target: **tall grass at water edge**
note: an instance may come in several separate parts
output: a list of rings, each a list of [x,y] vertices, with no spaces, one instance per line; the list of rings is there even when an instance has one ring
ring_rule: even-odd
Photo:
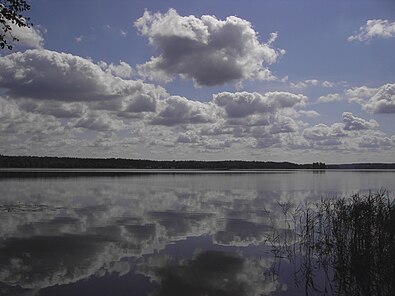
[[[364,195],[360,194],[355,194],[347,198],[338,198],[324,199],[315,204],[307,204],[296,206],[289,203],[279,203],[283,214],[282,228],[274,227],[274,231],[268,240],[272,245],[272,251],[274,255],[282,260],[287,260],[294,265],[294,280],[297,285],[304,287],[306,295],[314,294],[333,295],[395,295],[395,200],[385,190]]]

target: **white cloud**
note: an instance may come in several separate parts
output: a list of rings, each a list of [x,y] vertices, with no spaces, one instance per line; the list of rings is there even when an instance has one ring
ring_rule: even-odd
[[[350,102],[355,102],[361,104],[366,100],[378,92],[378,88],[373,88],[365,86],[360,86],[362,87],[356,87],[349,89],[345,90],[345,93],[348,98]]]
[[[395,83],[393,84],[386,84],[379,88],[379,89],[376,94],[369,99],[363,106],[367,111],[374,113],[395,113]]]
[[[246,79],[270,80],[274,78],[267,66],[276,62],[286,51],[270,47],[277,37],[277,33],[273,33],[267,43],[259,43],[258,34],[249,22],[234,16],[230,16],[224,20],[218,20],[215,16],[204,15],[199,18],[192,15],[188,16],[180,16],[174,9],[170,9],[166,14],[158,13],[153,14],[147,11],[134,23],[141,34],[147,36],[150,44],[159,50],[160,55],[152,58],[147,63],[138,66],[138,70],[141,75],[150,79],[162,81],[170,81],[178,74],[185,78],[194,80],[195,84],[208,86],[219,85],[229,82]]]
[[[335,86],[336,84],[332,82],[328,81],[324,81],[322,84],[323,86],[327,88],[331,88]]]
[[[275,121],[270,128],[270,133],[274,134],[285,133],[290,133],[294,132],[298,130],[298,126],[296,122],[291,118],[286,116],[277,116]]]
[[[51,115],[57,118],[70,118],[81,117],[86,113],[88,109],[87,105],[79,102],[71,103],[65,103],[53,101],[46,101],[42,102],[35,100],[25,100],[18,103],[19,107],[25,111],[47,115]]]
[[[365,86],[353,88],[345,91],[346,95],[349,97],[349,101],[357,103],[361,105],[363,109],[371,113],[395,113],[395,83],[389,83],[377,88],[370,88]]]
[[[369,41],[373,38],[377,37],[384,38],[388,38],[395,37],[395,22],[389,22],[388,20],[378,19],[367,20],[366,25],[359,27],[359,33],[355,33],[355,35],[352,35],[346,40],[351,41]]]
[[[116,76],[130,76],[131,69],[129,65],[122,62],[118,65],[102,63],[96,64],[91,61],[78,56],[46,50],[29,50],[24,52],[18,52],[0,58],[0,87],[5,89],[8,95],[15,98],[29,98],[39,100],[45,100],[78,102],[99,102],[96,107],[111,108],[115,111],[136,112],[155,112],[156,101],[161,97],[168,95],[163,88],[137,81],[123,79]]]
[[[213,95],[212,100],[208,102],[193,101],[185,97],[169,95],[164,88],[130,79],[131,67],[125,63],[114,64],[102,62],[97,63],[78,56],[46,50],[30,50],[0,57],[0,85],[2,93],[0,100],[0,154],[18,154],[87,155],[98,157],[117,155],[124,157],[133,151],[133,158],[169,157],[167,148],[171,147],[173,153],[181,158],[215,158],[213,154],[221,152],[221,157],[248,159],[258,149],[263,149],[271,156],[295,149],[303,149],[307,151],[330,150],[340,152],[380,150],[380,144],[388,155],[393,147],[389,145],[392,137],[379,132],[377,121],[364,119],[347,112],[343,113],[343,122],[325,125],[321,124],[311,127],[304,121],[309,117],[316,117],[321,114],[313,110],[304,110],[307,100],[306,96],[289,92],[221,92]],[[394,84],[387,84],[379,88],[357,87],[346,90],[343,96],[360,104],[370,112],[392,112]],[[368,142],[369,137],[373,142],[369,149]]]
[[[299,110],[298,113],[307,117],[314,118],[320,116],[320,113],[316,112],[318,111],[312,110]]]
[[[193,134],[189,134],[185,133],[184,134],[180,134],[178,138],[177,137],[177,142],[180,143],[198,143],[200,139],[199,138],[199,137]]]
[[[344,126],[344,130],[351,131],[374,129],[378,127],[378,125],[377,121],[373,120],[368,121],[362,118],[358,117],[354,115],[350,112],[343,112],[342,114]]]
[[[319,124],[312,127],[306,128],[303,132],[303,137],[308,140],[312,142],[313,145],[326,146],[333,146],[342,144],[342,138],[347,136],[346,132],[344,132],[343,128],[343,124],[335,123],[329,126],[325,124]]]
[[[213,96],[214,103],[225,109],[226,113],[229,118],[236,118],[248,116],[253,114],[274,112],[279,109],[286,108],[291,108],[304,106],[307,100],[307,96],[285,92],[269,92],[262,94],[256,92],[252,93],[246,92],[235,92],[237,93],[222,92]]]
[[[21,45],[25,47],[31,48],[35,48],[39,49],[43,47],[44,43],[43,33],[41,31],[39,26],[37,27],[19,27],[18,25],[10,23],[11,29],[10,33],[20,41],[16,42],[10,42],[14,45]]]
[[[82,117],[76,120],[74,124],[71,124],[73,127],[82,128],[98,131],[112,131],[121,129],[123,126],[122,120],[111,118],[109,114],[104,112],[95,111],[86,114]]]
[[[383,134],[384,133],[377,132],[373,132],[375,133],[368,133],[368,134],[361,137],[358,142],[358,147],[363,148],[371,150],[380,150],[393,148],[395,145],[395,137],[390,138]]]
[[[290,83],[290,86],[293,88],[301,89],[302,88],[306,88],[312,86],[317,86],[321,84],[319,80],[314,79],[310,79],[310,80],[301,81],[296,83]]]
[[[75,38],[75,39],[77,43],[81,43],[86,37],[82,35],[79,36]]]
[[[333,82],[325,80],[326,81],[322,81],[315,79],[310,79],[306,80],[297,82],[292,82],[289,84],[291,88],[302,89],[310,87],[315,87],[319,86],[327,88],[332,88],[338,85],[343,85],[347,82],[345,81],[337,82]],[[283,82],[285,82],[289,79],[287,79]]]
[[[180,124],[193,124],[213,122],[215,114],[214,113],[214,106],[196,101],[191,101],[184,97],[176,96],[171,96],[165,99],[158,114],[153,118],[152,123],[153,124],[165,125],[170,126]]]
[[[120,60],[119,65],[113,64],[114,63],[108,64],[103,61],[102,61],[97,64],[102,68],[103,71],[110,73],[115,76],[117,77],[124,78],[129,78],[131,77],[133,72],[132,68],[128,63],[121,61]]]
[[[337,101],[341,101],[343,98],[340,94],[336,93],[332,93],[325,95],[321,96],[318,98],[318,102],[323,102],[321,103]]]
[[[40,136],[56,135],[64,131],[60,121],[55,118],[54,116],[37,114],[24,111],[18,106],[16,102],[9,98],[4,98],[0,97],[0,135],[16,135],[21,136],[23,135],[32,137],[33,136],[42,135]],[[6,144],[7,140],[1,144]]]

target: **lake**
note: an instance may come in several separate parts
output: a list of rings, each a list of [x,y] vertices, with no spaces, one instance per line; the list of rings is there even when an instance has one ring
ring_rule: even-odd
[[[284,212],[287,205],[293,208],[317,203],[326,198],[349,196],[356,193],[366,194],[386,189],[391,197],[395,191],[395,171],[341,171],[331,170],[321,171],[299,170],[290,171],[212,172],[134,171],[125,174],[108,171],[102,174],[84,175],[75,170],[64,175],[52,171],[45,174],[8,175],[0,177],[0,295],[233,295],[324,295],[327,288],[336,285],[331,281],[334,270],[321,270],[314,255],[308,258],[313,270],[306,269],[306,254],[291,256],[285,251],[300,245],[292,239],[296,236],[296,224],[301,222],[296,218],[292,220]]]

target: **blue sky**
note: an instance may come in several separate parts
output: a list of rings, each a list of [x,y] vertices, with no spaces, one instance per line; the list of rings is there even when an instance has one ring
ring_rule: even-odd
[[[53,1],[37,0],[31,2],[30,16],[34,26],[24,30],[15,28],[14,32],[20,40],[12,51],[2,50],[0,61],[0,154],[166,159],[233,159],[308,162],[394,162],[395,152],[395,2],[389,1],[112,1],[110,7],[107,1]]]

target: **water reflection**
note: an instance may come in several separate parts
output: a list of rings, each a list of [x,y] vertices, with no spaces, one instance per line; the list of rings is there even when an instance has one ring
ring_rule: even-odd
[[[296,283],[304,286],[306,295],[317,292],[332,295],[394,295],[395,289],[395,200],[385,190],[375,193],[370,193],[366,195],[356,194],[349,198],[326,199],[316,204],[293,208],[291,204],[282,205],[284,218],[286,227],[290,230],[292,236],[274,236],[272,242],[272,251],[277,258],[286,258],[288,262],[292,263],[295,271],[293,275]]]
[[[266,279],[264,272],[272,263],[269,259],[244,258],[237,254],[220,251],[204,251],[196,254],[192,259],[179,261],[170,259],[164,260],[158,265],[144,273],[156,281],[160,283],[160,289],[154,294],[163,296],[170,295],[243,295],[247,296],[260,295],[267,295],[279,290],[285,289],[285,286],[271,279]]]
[[[278,259],[269,251],[275,237],[285,238],[289,246],[293,244],[295,232],[289,230],[290,221],[284,221],[284,206],[290,201],[301,203],[318,200],[323,195],[332,195],[332,184],[321,188],[324,181],[312,182],[306,177],[304,189],[300,191],[300,176],[293,174],[284,174],[285,181],[277,179],[270,175],[232,176],[155,176],[116,178],[41,179],[27,180],[8,179],[0,181],[0,295],[16,295],[23,293],[37,293],[41,295],[60,294],[67,289],[77,296],[80,283],[102,279],[101,284],[111,285],[110,277],[116,275],[123,279],[118,285],[126,287],[131,282],[143,282],[138,276],[152,280],[146,281],[140,295],[156,294],[161,295],[177,294],[179,290],[189,291],[186,295],[220,294],[225,295],[257,295],[286,294],[294,289],[281,270],[274,274]],[[130,295],[131,291],[126,289],[115,295]],[[362,181],[355,177],[355,185]],[[378,183],[371,187],[379,187],[383,183]],[[317,177],[327,177],[328,173]],[[391,183],[391,175],[386,182]]]

